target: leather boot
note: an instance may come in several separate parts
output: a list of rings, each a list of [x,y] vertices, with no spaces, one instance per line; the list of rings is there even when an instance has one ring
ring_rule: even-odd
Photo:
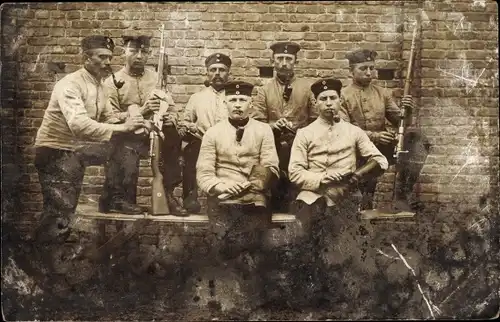
[[[166,195],[168,206],[171,214],[175,216],[187,216],[189,215],[186,210],[182,208],[178,201],[174,196],[172,192],[167,192]]]
[[[189,213],[199,213],[201,210],[201,206],[199,202],[198,201],[198,193],[196,188],[195,187],[188,195],[184,200],[183,202],[183,206],[185,210]]]
[[[141,207],[136,204],[132,204],[126,201],[120,200],[121,201],[116,201],[111,204],[109,210],[112,211],[118,212],[130,215],[142,214],[143,213],[143,209]]]

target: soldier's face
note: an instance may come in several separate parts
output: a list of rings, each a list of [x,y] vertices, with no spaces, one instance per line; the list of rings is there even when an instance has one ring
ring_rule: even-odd
[[[98,49],[93,49],[86,51],[85,56],[86,58],[85,63],[86,67],[92,71],[95,74],[101,77],[105,77],[109,75],[112,71],[111,66],[110,67],[112,57],[112,53],[109,49],[101,48],[96,48]]]
[[[296,56],[292,54],[282,53],[278,53],[280,54],[274,54],[272,59],[271,61],[275,70],[279,73],[284,73],[293,71],[296,63]]]
[[[375,69],[375,63],[371,61],[370,62],[366,62],[355,64],[351,67],[351,71],[353,79],[356,83],[363,85],[367,85],[374,79],[376,74]]]
[[[135,46],[131,46],[129,45],[125,50],[125,60],[127,65],[133,68],[144,68],[151,53],[151,52],[150,48],[136,48]]]
[[[216,64],[209,65],[207,68],[207,77],[209,82],[214,88],[218,90],[223,87],[223,85],[227,82],[229,75],[229,68],[225,65],[220,63],[216,63]]]
[[[318,96],[316,100],[316,105],[317,109],[322,117],[328,120],[333,120],[333,117],[337,115],[339,111],[340,107],[340,98],[338,94],[335,90],[328,90],[321,92]]]
[[[248,117],[250,111],[251,97],[244,95],[226,95],[226,101],[228,112],[230,118],[236,120],[244,119]]]

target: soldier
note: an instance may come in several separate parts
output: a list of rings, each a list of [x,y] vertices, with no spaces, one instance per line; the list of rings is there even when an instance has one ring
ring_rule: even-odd
[[[294,192],[291,188],[288,177],[288,168],[291,145],[297,129],[307,125],[317,118],[317,113],[314,109],[314,99],[310,89],[310,82],[296,77],[294,71],[294,67],[297,63],[297,52],[301,49],[298,44],[291,42],[277,42],[270,47],[273,52],[271,60],[275,73],[274,78],[257,91],[257,95],[253,101],[253,118],[270,124],[274,134],[280,162],[280,180],[273,189],[271,206],[274,211],[281,212],[288,212],[288,207],[294,196]]]
[[[300,190],[294,212],[301,225],[304,233],[297,242],[298,258],[302,257],[308,270],[317,280],[316,285],[326,285],[333,270],[327,267],[323,267],[324,263],[320,261],[327,248],[332,246],[343,247],[337,243],[330,244],[332,238],[338,238],[341,231],[349,227],[356,218],[358,200],[356,200],[356,188],[359,181],[367,177],[380,175],[389,167],[386,159],[370,140],[365,132],[358,127],[342,120],[339,116],[340,102],[342,83],[335,79],[323,79],[314,83],[311,87],[317,101],[318,119],[311,124],[298,130],[292,148],[289,169],[290,179]],[[368,159],[365,165],[357,169],[357,154]],[[332,290],[328,285],[326,290]]]
[[[114,43],[108,36],[94,35],[83,39],[81,45],[83,51],[84,67],[64,77],[56,83],[35,140],[35,166],[37,170],[44,200],[42,219],[35,233],[38,241],[66,240],[70,233],[68,226],[70,220],[76,209],[86,166],[105,163],[109,156],[110,147],[121,140],[120,134],[130,133],[145,126],[142,116],[127,117],[124,123],[118,125],[119,120],[106,103],[105,92],[102,81],[111,71],[110,62],[112,58]]]
[[[139,114],[146,118],[150,118],[153,112],[158,112],[160,105],[160,97],[167,97],[170,107],[169,112],[176,112],[170,109],[175,106],[170,94],[166,93],[159,94],[155,88],[158,77],[156,71],[144,68],[151,54],[150,36],[122,36],[125,49],[125,66],[114,75],[105,81],[109,94],[108,104],[122,120],[129,114]],[[103,193],[100,199],[100,212],[107,212],[114,210],[126,213],[136,213],[142,211],[136,204],[136,195],[139,172],[140,157],[147,157],[149,149],[149,137],[146,130],[139,134],[131,133],[115,146],[113,156],[106,169],[107,179]],[[163,133],[165,138],[162,142],[161,150],[162,152],[161,165],[167,202],[173,215],[186,214],[177,200],[173,195],[173,190],[181,181],[181,170],[179,160],[181,149],[180,137],[174,125],[175,119],[173,113],[164,114]]]
[[[189,100],[186,106],[180,128],[181,135],[187,143],[183,152],[184,163],[183,170],[183,203],[186,210],[191,213],[198,213],[201,208],[198,198],[198,188],[196,184],[196,164],[200,150],[201,144],[201,139],[207,130],[222,120],[226,120],[228,115],[225,103],[225,91],[224,87],[229,77],[232,60],[227,56],[221,53],[214,53],[206,58],[205,63],[207,74],[206,88],[192,95]]]
[[[245,82],[236,81],[225,84],[225,89],[228,113],[228,117],[208,130],[204,135],[197,164],[197,182],[200,187],[208,196],[208,213],[210,225],[218,239],[214,246],[213,250],[216,254],[208,258],[220,264],[220,260],[232,260],[245,253],[251,256],[256,255],[261,251],[263,235],[271,222],[272,213],[267,210],[270,186],[279,175],[278,164],[279,163],[271,128],[266,124],[249,117],[253,85]],[[248,266],[244,270],[248,272]]]
[[[353,82],[342,91],[340,115],[344,120],[358,126],[365,131],[369,138],[388,160],[389,164],[394,164],[394,160],[393,153],[397,140],[394,129],[398,127],[401,118],[399,109],[394,100],[391,92],[387,89],[373,84],[372,81],[375,75],[375,59],[377,55],[376,51],[365,49],[359,49],[347,54],[346,57],[349,61]],[[377,182],[375,178],[367,181],[362,188],[363,196],[362,209],[373,209],[373,198]],[[414,104],[411,96],[406,96],[400,101],[409,112],[413,109]],[[413,172],[406,177],[415,177],[412,183],[407,184],[411,190],[420,170],[418,167],[416,177]],[[391,129],[386,128],[386,119],[394,128]],[[427,147],[421,150],[429,149]],[[408,187],[406,189],[408,193]]]

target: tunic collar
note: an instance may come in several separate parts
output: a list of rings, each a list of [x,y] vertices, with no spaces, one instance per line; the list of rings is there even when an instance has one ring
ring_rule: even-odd
[[[343,121],[341,118],[340,122],[336,122],[330,123],[321,117],[318,117],[317,120],[318,124],[325,127],[334,127],[339,124],[343,122]]]
[[[278,84],[285,85],[287,85],[281,81],[276,75],[275,77],[274,77]],[[292,78],[290,80],[288,84],[292,84],[296,79],[296,75],[294,74]]]
[[[369,89],[372,85],[372,84],[371,82],[368,86],[364,87],[363,87],[359,85],[354,82],[352,82],[352,86],[357,89],[360,90],[364,90]]]
[[[100,85],[103,81],[103,79],[99,80],[93,75],[84,67],[82,69],[82,75],[96,85]]]
[[[223,89],[220,91],[215,90],[212,86],[209,86],[209,89],[214,93],[217,95],[221,95],[225,94],[225,89]]]

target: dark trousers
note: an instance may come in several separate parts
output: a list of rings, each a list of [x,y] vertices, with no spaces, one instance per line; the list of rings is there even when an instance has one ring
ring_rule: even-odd
[[[190,136],[185,139],[188,143],[185,147],[183,153],[184,164],[182,169],[183,175],[183,197],[185,200],[188,196],[193,195],[197,196],[196,170],[196,165],[201,146],[202,141],[196,138]]]
[[[403,145],[403,149],[409,152],[401,155],[397,170],[400,171],[399,179],[401,181],[397,182],[395,195],[399,200],[408,197],[417,181],[422,168],[428,155],[430,146],[427,140],[419,130],[411,129],[405,135]],[[363,196],[362,209],[373,209],[373,197],[376,190],[377,181],[377,177],[372,177],[363,181],[359,186]],[[396,164],[396,160],[394,157],[395,144],[391,145],[375,145],[387,159],[390,165]],[[362,158],[358,158],[358,167],[362,166],[367,160]]]
[[[270,207],[272,211],[288,213],[291,202],[295,199],[298,192],[291,183],[288,176],[288,169],[290,158],[293,139],[291,136],[284,138],[279,133],[275,132],[274,134],[275,138],[275,143],[279,160],[280,177],[271,189],[271,194]]]
[[[253,254],[259,252],[262,248],[264,235],[272,220],[272,215],[267,208],[253,205],[238,205],[234,204],[228,205],[217,205],[216,201],[209,200],[208,213],[210,228],[217,241],[214,249],[216,253],[214,258],[221,260],[228,260],[236,258],[238,255],[246,251]]]
[[[326,301],[330,303],[341,302],[345,300],[342,288],[344,270],[335,265],[344,264],[340,254],[335,254],[335,250],[341,253],[351,251],[343,241],[347,229],[352,227],[357,220],[357,214],[358,202],[355,198],[347,197],[338,205],[334,207],[327,207],[325,199],[321,198],[311,205],[298,201],[294,202],[292,211],[301,227],[301,231],[293,245],[289,247],[295,260],[294,265],[290,265],[290,276],[293,276],[291,283],[292,294],[296,295],[294,300],[298,306],[310,306],[315,307]],[[336,264],[332,265],[326,256],[333,256]]]
[[[71,218],[74,213],[77,206],[86,166],[105,163],[109,157],[110,144],[91,145],[81,148],[76,151],[68,151],[43,147],[36,147],[35,163],[43,196],[43,213],[39,224],[35,232],[35,238],[42,242],[44,241],[65,240],[69,234],[69,230],[68,226]]]
[[[119,140],[115,140],[115,144],[111,148],[111,156],[105,167],[106,180],[102,197],[107,200],[113,202],[127,201],[129,203],[136,204],[136,196],[139,174],[140,159],[149,158],[150,139],[148,135],[122,134]],[[160,169],[162,173],[164,186],[167,191],[172,191],[181,181],[181,172],[179,159],[181,147],[181,140],[174,126],[165,126],[163,129],[164,138],[161,142],[160,156]]]
[[[253,205],[219,205],[210,197],[208,203],[208,210],[209,224],[212,240],[208,254],[205,258],[200,258],[201,262],[198,266],[207,274],[208,279],[214,281],[213,287],[217,290],[217,278],[221,273],[227,276],[237,276],[242,292],[246,298],[255,300],[261,298],[260,294],[263,292],[263,282],[267,270],[265,254],[265,235],[273,216],[266,207],[257,207]]]

